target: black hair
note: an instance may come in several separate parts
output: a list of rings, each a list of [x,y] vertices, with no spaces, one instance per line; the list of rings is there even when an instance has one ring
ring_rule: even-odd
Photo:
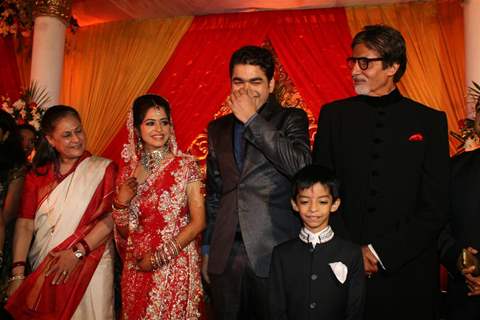
[[[17,125],[13,117],[7,112],[1,109],[0,110],[0,128],[5,135],[8,131],[8,136],[4,142],[0,142],[0,167],[2,171],[4,170],[7,172],[13,168],[17,168],[21,166],[26,163],[26,157],[22,147],[21,140],[18,129]]]
[[[268,81],[272,80],[274,74],[275,64],[274,58],[271,52],[267,49],[261,47],[255,46],[244,46],[234,52],[230,60],[229,67],[230,77],[232,77],[234,67],[239,64],[259,66],[264,72],[268,80]]]
[[[297,196],[300,191],[309,188],[315,184],[319,182],[322,186],[327,187],[334,201],[340,197],[339,190],[340,186],[339,182],[335,176],[334,172],[327,168],[319,165],[312,164],[304,167],[297,172],[293,179],[292,188],[292,198],[295,202]]]
[[[399,67],[394,76],[393,80],[395,83],[399,81],[405,72],[407,65],[407,60],[405,40],[399,31],[389,26],[383,25],[366,25],[360,32],[356,34],[352,41],[351,48],[353,49],[356,45],[363,44],[369,49],[377,51],[383,60],[383,67],[386,68],[391,66],[395,63],[399,63]]]
[[[158,107],[162,108],[165,112],[169,121],[171,121],[171,116],[170,105],[166,99],[158,95],[151,94],[147,94],[138,97],[134,100],[132,110],[133,108],[133,121],[134,127],[138,130],[140,130],[140,126],[144,119],[146,114],[150,108],[154,107]]]
[[[31,125],[29,124],[21,124],[23,125],[19,125],[18,128],[19,131],[23,130],[27,130],[31,131],[34,135],[35,136],[39,135],[38,134],[37,130]]]
[[[60,120],[68,116],[73,116],[81,123],[81,119],[79,113],[72,107],[64,105],[55,105],[47,109],[42,118],[40,126],[40,137],[37,150],[32,162],[32,166],[36,174],[41,175],[45,173],[40,173],[37,169],[45,165],[50,162],[54,162],[58,161],[58,153],[49,143],[46,138],[46,136],[51,134]]]

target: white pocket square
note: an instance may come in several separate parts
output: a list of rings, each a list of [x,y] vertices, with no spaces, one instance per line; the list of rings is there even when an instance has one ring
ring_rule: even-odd
[[[348,272],[348,268],[341,262],[334,262],[329,264],[332,270],[339,282],[343,284],[346,280]]]

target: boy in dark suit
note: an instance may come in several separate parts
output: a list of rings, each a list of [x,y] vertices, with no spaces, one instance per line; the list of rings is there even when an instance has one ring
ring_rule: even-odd
[[[359,246],[335,236],[333,231],[329,224],[329,215],[338,209],[340,203],[338,182],[330,170],[317,165],[309,165],[300,170],[296,175],[293,182],[292,207],[299,213],[304,225],[298,238],[283,243],[274,248],[269,280],[269,306],[271,319],[279,320],[294,319],[316,319],[343,320],[362,319],[365,294],[365,281],[362,254]]]

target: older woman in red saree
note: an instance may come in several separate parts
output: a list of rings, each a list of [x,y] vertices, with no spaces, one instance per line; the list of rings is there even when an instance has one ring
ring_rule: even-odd
[[[110,160],[93,156],[85,151],[85,137],[78,113],[73,108],[66,106],[53,106],[46,111],[41,126],[46,139],[42,142],[33,163],[33,169],[26,177],[20,213],[16,226],[13,248],[13,266],[9,290],[12,294],[5,308],[15,319],[113,319],[113,258],[111,236],[113,222],[110,214],[116,170],[114,164]],[[33,272],[25,278],[25,269],[27,256]]]
[[[123,259],[123,271],[121,283],[122,297],[122,318],[130,320],[137,319],[154,319],[175,320],[198,319],[200,315],[199,308],[202,296],[198,236],[205,226],[204,199],[201,190],[202,186],[200,170],[194,158],[179,151],[175,139],[168,101],[156,95],[145,95],[136,99],[127,126],[129,130],[129,144],[125,146],[122,155],[127,165],[119,172],[118,192],[114,201],[113,217],[116,225],[116,240]]]

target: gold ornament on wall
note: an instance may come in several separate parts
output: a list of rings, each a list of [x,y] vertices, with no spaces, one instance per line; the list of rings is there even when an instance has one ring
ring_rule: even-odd
[[[59,18],[67,26],[71,18],[72,4],[72,0],[35,0],[35,4],[33,14],[35,17],[42,16],[51,16]]]

